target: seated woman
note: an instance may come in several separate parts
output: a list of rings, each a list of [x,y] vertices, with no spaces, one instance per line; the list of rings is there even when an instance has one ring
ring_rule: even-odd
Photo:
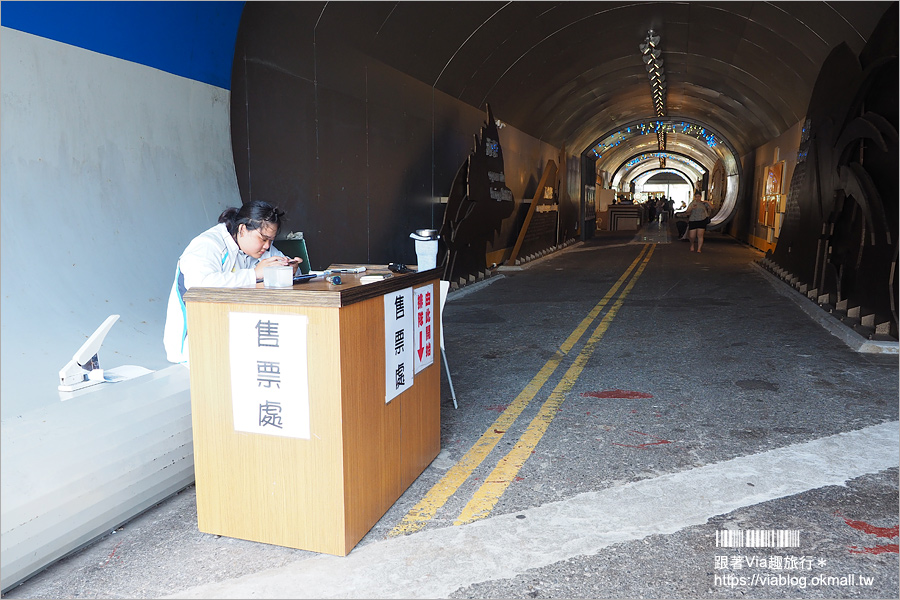
[[[164,344],[168,361],[188,365],[188,355],[186,311],[183,295],[191,287],[252,287],[262,280],[265,267],[291,265],[295,272],[301,261],[297,256],[290,260],[272,244],[280,228],[284,212],[263,201],[254,200],[239,208],[231,207],[224,210],[219,217],[218,224],[200,234],[191,241],[178,260],[175,278],[169,297],[164,335]]]

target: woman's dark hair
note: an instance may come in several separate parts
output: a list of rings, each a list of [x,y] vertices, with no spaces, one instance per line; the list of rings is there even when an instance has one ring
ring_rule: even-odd
[[[280,228],[285,213],[267,202],[259,200],[254,200],[244,204],[240,208],[230,207],[224,210],[218,218],[218,222],[226,224],[229,233],[233,236],[237,235],[239,225],[244,224],[248,230],[257,230],[267,223],[276,226],[276,233]]]

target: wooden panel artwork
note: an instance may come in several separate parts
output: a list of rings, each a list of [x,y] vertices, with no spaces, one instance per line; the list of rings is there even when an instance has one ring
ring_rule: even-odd
[[[762,187],[762,193],[759,201],[758,222],[763,225],[769,227],[774,227],[775,223],[775,215],[778,211],[783,184],[783,177],[784,161],[766,167]]]
[[[759,199],[758,221],[760,224],[765,225],[767,224],[768,207],[768,203],[767,198],[764,196]]]
[[[536,209],[543,202],[547,202],[544,198],[544,191],[547,186],[555,186],[557,181],[558,167],[555,161],[549,159],[545,166],[541,179],[536,188],[535,193],[518,236],[508,261],[513,264],[518,257],[527,234]]]
[[[764,186],[764,195],[768,196],[780,194],[782,193],[782,178],[784,163],[780,162],[766,167],[766,172]]]

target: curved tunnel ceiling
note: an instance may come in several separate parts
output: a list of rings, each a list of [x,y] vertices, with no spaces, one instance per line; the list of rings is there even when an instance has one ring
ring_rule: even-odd
[[[658,157],[660,150],[658,145],[659,133],[665,133],[665,152],[690,158],[693,163],[690,169],[698,174],[694,179],[695,184],[706,172],[711,172],[717,162],[721,160],[726,168],[727,174],[737,174],[736,150],[722,137],[700,125],[686,121],[673,121],[669,119],[655,119],[651,121],[624,124],[592,145],[587,151],[588,155],[595,157],[601,169],[613,172],[614,183],[619,181],[624,165],[642,155],[647,160],[659,164]]]
[[[571,2],[343,2],[322,4],[317,26],[344,33],[343,38],[369,55],[471,105],[482,108],[489,103],[496,117],[536,138],[579,154],[627,123],[653,120],[656,116],[639,45],[651,28],[658,34],[667,78],[666,118],[685,120],[716,132],[739,159],[798,123],[805,115],[816,78],[831,49],[844,42],[857,55],[891,2]],[[669,135],[667,149],[689,153],[710,170],[715,161],[703,142],[688,136]],[[644,135],[629,148],[620,149],[604,159],[605,170],[614,171],[628,155],[656,150],[656,137]]]
[[[675,170],[684,175],[694,186],[710,169],[705,168],[694,160],[689,155],[669,151],[663,152],[654,150],[634,155],[620,163],[619,169],[612,174],[613,187],[617,187],[620,181],[630,181],[645,173],[662,172],[669,170]],[[660,163],[660,158],[666,158],[666,166],[662,167]]]
[[[693,186],[693,181],[688,174],[676,169],[667,168],[660,169],[653,173],[649,172],[643,173],[635,177],[634,180],[637,186],[642,186],[645,184],[666,185],[670,185],[674,184],[678,185],[685,184]]]

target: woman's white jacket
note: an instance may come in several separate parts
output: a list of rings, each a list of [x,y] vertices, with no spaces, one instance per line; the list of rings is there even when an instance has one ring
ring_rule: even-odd
[[[284,256],[273,244],[258,260],[241,251],[224,224],[220,223],[197,236],[189,244],[177,262],[174,282],[169,296],[164,334],[164,344],[168,361],[176,363],[188,363],[187,325],[184,293],[193,287],[255,287],[257,282],[254,268],[259,260],[273,256]]]

